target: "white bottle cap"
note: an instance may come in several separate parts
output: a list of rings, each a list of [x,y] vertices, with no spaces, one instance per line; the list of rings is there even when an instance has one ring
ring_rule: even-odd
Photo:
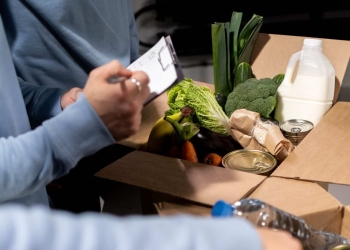
[[[303,40],[305,41],[304,42],[303,45],[306,46],[322,46],[322,40],[318,39],[307,38]]]

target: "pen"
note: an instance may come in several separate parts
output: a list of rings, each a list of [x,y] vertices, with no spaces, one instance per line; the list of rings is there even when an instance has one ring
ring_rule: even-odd
[[[113,76],[109,78],[108,78],[107,82],[113,84],[125,81],[127,79],[129,79],[127,77]]]

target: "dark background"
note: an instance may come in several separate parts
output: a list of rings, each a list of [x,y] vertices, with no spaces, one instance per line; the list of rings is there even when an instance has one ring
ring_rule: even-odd
[[[179,56],[184,55],[211,54],[211,25],[215,22],[229,22],[233,11],[239,12],[243,13],[242,27],[255,14],[263,16],[264,20],[260,32],[263,33],[302,36],[346,40],[350,40],[350,10],[346,10],[346,6],[333,7],[329,4],[323,8],[309,4],[315,8],[305,8],[306,2],[290,1],[283,1],[272,4],[267,4],[264,2],[245,1],[241,3],[237,1],[217,0],[213,1],[185,0],[156,0],[156,3],[146,7],[135,13],[136,19],[144,13],[148,11],[156,11],[156,20],[162,22],[166,22],[171,25],[171,29],[162,30],[157,33],[158,38],[163,35],[171,35],[175,47]],[[141,40],[141,45],[149,46],[153,45]],[[264,7],[261,2],[265,3]]]

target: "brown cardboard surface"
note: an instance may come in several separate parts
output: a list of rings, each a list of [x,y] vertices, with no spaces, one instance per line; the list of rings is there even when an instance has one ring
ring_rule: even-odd
[[[189,202],[185,200],[179,199],[171,201],[163,201],[155,203],[154,204],[155,207],[158,215],[163,216],[168,216],[181,214],[185,214],[197,216],[211,216],[211,210],[212,208],[207,206],[203,206]]]
[[[287,212],[302,218],[314,228],[330,232],[340,233],[342,219],[342,211],[343,207],[341,203],[316,183],[282,178],[270,177],[265,180],[248,198],[256,198]]]
[[[342,225],[341,230],[341,235],[347,238],[348,239],[350,239],[350,206],[346,206],[345,208],[344,206],[344,212]]]
[[[303,140],[296,148],[280,165],[271,175],[275,176],[323,182],[350,185],[350,159],[349,155],[350,149],[350,131],[349,127],[350,121],[350,103],[346,102],[337,102],[331,110],[324,116],[320,122]]]
[[[129,184],[167,194],[208,205],[213,205],[218,199],[223,199],[229,202],[234,202],[240,199],[263,181],[266,177],[262,176],[199,163],[195,163],[183,160],[158,155],[140,151],[137,150],[116,161],[94,175],[94,176]]]
[[[291,55],[301,50],[303,43],[305,37],[268,34],[260,33],[254,48],[251,59],[251,63],[253,72],[257,78],[272,77],[280,73],[285,73],[289,59]],[[326,39],[320,38],[323,42],[322,46],[324,54],[329,58],[335,69],[336,78],[335,101],[337,98],[339,93],[340,85],[344,76],[349,59],[350,53],[350,42],[344,40]]]

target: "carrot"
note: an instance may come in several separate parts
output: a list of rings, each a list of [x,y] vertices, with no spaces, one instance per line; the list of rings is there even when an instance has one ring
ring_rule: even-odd
[[[203,163],[210,165],[219,166],[221,164],[222,158],[221,156],[215,153],[208,153],[203,159]]]
[[[181,157],[182,159],[194,162],[198,162],[198,160],[196,152],[194,147],[192,143],[193,142],[191,142],[187,140],[182,144],[181,153]]]

